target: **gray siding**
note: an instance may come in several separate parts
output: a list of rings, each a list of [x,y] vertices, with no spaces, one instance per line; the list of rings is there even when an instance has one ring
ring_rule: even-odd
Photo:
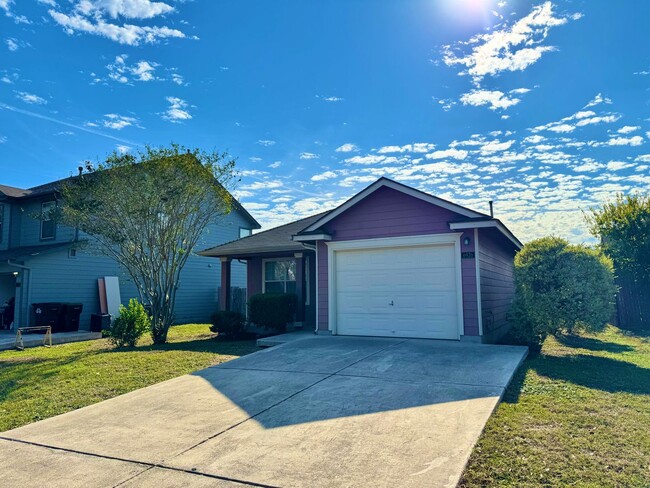
[[[88,329],[91,314],[99,311],[97,279],[104,276],[119,276],[122,302],[126,305],[130,298],[138,297],[137,291],[130,277],[113,259],[93,251],[93,245],[88,245],[78,250],[76,257],[69,257],[67,249],[36,256],[25,262],[32,270],[29,304],[41,302],[60,302],[83,303],[84,309],[81,319],[81,328]],[[220,281],[220,263],[218,259],[193,255],[188,260],[182,272],[176,301],[175,316],[176,323],[199,322],[206,322],[212,313],[218,309],[218,288]],[[209,226],[196,249],[197,251],[239,238],[239,227],[250,227],[250,223],[239,211],[234,212]],[[235,261],[232,265],[232,286],[246,287],[246,266]],[[75,231],[58,225],[56,242],[70,241]],[[28,238],[34,238],[33,227],[30,222],[31,229],[22,234]]]
[[[26,203],[13,203],[20,209],[21,221],[19,231],[20,246],[29,246],[70,241],[74,239],[75,233],[74,229],[69,227],[58,224],[56,227],[55,238],[43,240],[40,237],[40,221],[41,203],[54,200],[51,198],[44,198]]]
[[[11,204],[8,202],[0,202],[0,211],[2,214],[2,230],[0,234],[0,250],[4,250],[8,249],[9,243],[9,230],[10,226]]]
[[[488,341],[496,340],[508,331],[509,325],[507,317],[514,297],[514,258],[515,252],[511,244],[502,236],[492,229],[479,229],[479,264],[481,291],[481,298],[483,333]]]

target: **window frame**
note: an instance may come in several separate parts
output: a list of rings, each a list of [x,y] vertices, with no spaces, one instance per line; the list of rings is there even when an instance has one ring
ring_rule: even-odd
[[[271,262],[293,262],[297,268],[296,258],[292,257],[282,257],[280,258],[268,258],[262,260],[262,293],[266,293],[266,285],[267,281],[266,276],[266,263]],[[287,293],[287,283],[292,282],[297,283],[296,279],[292,280],[288,280],[268,280],[269,282],[278,283],[283,283],[283,293]]]
[[[239,227],[239,239],[244,238],[252,235],[252,229],[250,228],[243,227]],[[242,231],[247,231],[248,233],[247,235],[243,235],[242,237]]]
[[[52,215],[51,218],[47,219],[44,218],[45,214],[45,205],[53,205],[53,211],[56,212],[57,204],[56,200],[49,200],[47,201],[42,201],[41,204],[40,232],[39,233],[40,240],[51,240],[56,239],[56,229],[57,225],[55,215]],[[53,223],[52,236],[48,236],[44,237],[43,235],[44,223],[52,221]]]

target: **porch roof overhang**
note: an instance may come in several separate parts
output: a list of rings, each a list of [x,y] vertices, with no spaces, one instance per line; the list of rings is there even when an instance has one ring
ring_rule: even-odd
[[[449,222],[450,230],[462,230],[480,228],[495,228],[514,245],[517,250],[521,250],[523,245],[517,238],[500,220],[492,218],[481,218],[477,219],[470,219],[459,221]]]
[[[324,214],[318,214],[306,218],[246,237],[239,239],[208,249],[199,252],[199,256],[212,257],[227,257],[233,259],[249,259],[254,257],[276,255],[283,253],[287,255],[298,252],[309,251],[301,242],[293,240],[293,236]]]

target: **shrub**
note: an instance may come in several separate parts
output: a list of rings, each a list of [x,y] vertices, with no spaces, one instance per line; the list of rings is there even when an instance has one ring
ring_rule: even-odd
[[[297,296],[294,294],[257,294],[250,297],[248,302],[249,320],[253,323],[260,326],[282,332],[286,330],[287,323],[292,322],[295,314],[297,302]]]
[[[612,316],[614,309],[616,288],[613,282],[613,267],[610,260],[598,252],[583,245],[571,245],[566,240],[554,237],[546,237],[527,243],[515,258],[515,274],[516,294],[511,313],[513,325],[510,335],[519,343],[540,344],[548,334],[573,333],[577,328],[592,331],[602,330]]]
[[[135,299],[131,299],[126,307],[120,305],[119,312],[119,316],[114,320],[109,333],[109,341],[118,347],[126,347],[124,346],[134,347],[142,335],[151,330],[151,320],[143,305]]]
[[[211,331],[219,334],[219,336],[224,335],[231,339],[238,339],[244,335],[245,319],[241,313],[234,311],[218,311],[212,315],[211,320],[213,325],[210,328]]]

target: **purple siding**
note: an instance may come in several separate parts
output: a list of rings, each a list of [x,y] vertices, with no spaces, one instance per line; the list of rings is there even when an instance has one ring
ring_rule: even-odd
[[[258,257],[247,260],[247,296],[250,297],[254,295],[262,292],[262,257]]]
[[[390,188],[382,187],[372,194],[325,225],[325,231],[332,235],[334,241],[422,235],[452,232],[447,222],[459,219],[460,215]],[[462,259],[462,278],[464,321],[464,335],[478,336],[478,314],[475,263],[474,259]],[[318,242],[318,328],[323,331],[328,330],[328,262],[327,246],[322,242]],[[470,236],[471,242],[469,246],[461,245],[461,251],[474,251],[473,231],[469,231],[461,237]]]
[[[510,308],[515,293],[514,278],[514,259],[515,251],[512,245],[500,234],[494,229],[479,229],[479,260],[481,291],[481,299],[483,330],[483,335],[488,336],[492,339],[496,339],[507,331],[508,325],[507,314]]]

